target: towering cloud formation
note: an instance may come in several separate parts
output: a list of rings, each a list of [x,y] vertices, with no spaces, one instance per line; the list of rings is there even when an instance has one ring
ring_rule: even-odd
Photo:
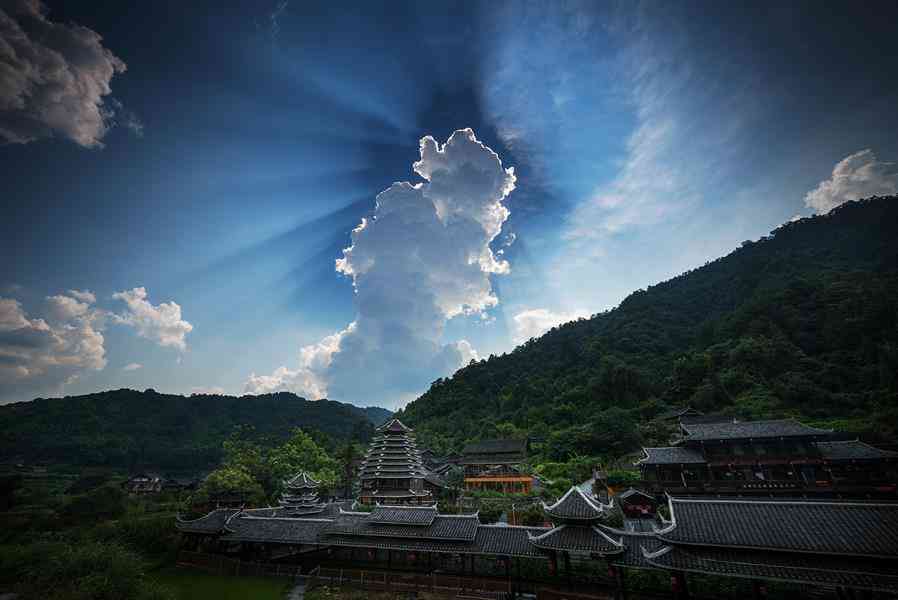
[[[54,135],[62,135],[85,147],[102,147],[101,140],[111,125],[116,109],[121,113],[120,120],[133,131],[140,121],[119,105],[104,105],[104,97],[110,93],[110,82],[114,75],[125,71],[127,65],[102,45],[102,37],[91,29],[74,24],[55,23],[47,19],[45,6],[38,0],[11,0],[0,3],[0,142],[25,143]]]
[[[364,220],[352,231],[352,244],[337,261],[336,270],[352,278],[356,295],[357,319],[345,329],[301,350],[299,369],[278,368],[271,376],[252,375],[245,386],[248,393],[290,390],[316,399],[327,395],[335,399],[393,406],[425,388],[434,378],[445,375],[477,355],[466,340],[444,345],[441,340],[447,320],[457,315],[478,313],[498,303],[488,276],[507,272],[510,265],[494,256],[489,244],[498,236],[509,212],[502,202],[515,187],[514,168],[504,168],[497,154],[477,140],[472,129],[455,131],[443,147],[430,135],[420,141],[420,160],[412,166],[426,183],[396,183],[378,195],[373,217]]]
[[[805,195],[805,205],[822,214],[845,202],[872,196],[895,194],[898,190],[898,164],[879,161],[871,149],[865,149],[850,155],[835,165],[830,179],[823,181],[813,190]]]

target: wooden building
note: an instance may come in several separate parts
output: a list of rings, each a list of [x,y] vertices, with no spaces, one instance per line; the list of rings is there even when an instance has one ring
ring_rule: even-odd
[[[463,450],[460,463],[464,470],[464,484],[466,490],[491,490],[509,492],[529,493],[533,486],[533,478],[521,469],[527,454],[527,439],[491,439],[468,444]]]
[[[504,579],[512,593],[528,580],[546,584],[545,572],[558,589],[572,591],[584,575],[588,595],[561,594],[568,597],[600,598],[625,597],[627,573],[634,568],[669,572],[673,597],[689,598],[691,574],[746,580],[739,597],[764,597],[764,582],[784,582],[804,589],[837,590],[841,598],[873,597],[873,593],[898,594],[898,504],[854,501],[774,499],[668,498],[668,518],[647,531],[624,531],[606,525],[610,507],[574,487],[554,504],[542,507],[553,527],[525,527],[480,524],[477,515],[442,515],[434,506],[376,506],[372,512],[356,512],[331,503],[315,517],[285,518],[286,507],[245,510],[217,510],[192,521],[177,520],[177,529],[186,537],[186,547],[239,556],[252,562],[283,557],[313,568],[334,565],[430,574],[441,573]]]
[[[360,468],[361,489],[359,499],[363,504],[429,504],[434,502],[435,496],[433,491],[438,485],[439,478],[426,481],[429,473],[423,464],[417,447],[413,430],[394,418],[377,428]]]
[[[783,495],[895,496],[898,479],[898,453],[879,449],[857,440],[846,440],[832,431],[811,427],[792,420],[776,420],[743,422],[731,420],[720,422],[680,422],[683,438],[676,446],[644,448],[644,456],[636,463],[642,473],[640,487],[655,494],[704,494]]]

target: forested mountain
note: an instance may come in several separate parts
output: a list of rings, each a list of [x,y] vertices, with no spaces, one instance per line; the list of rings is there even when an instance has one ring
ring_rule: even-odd
[[[724,413],[749,418],[792,416],[827,424],[893,443],[898,429],[898,198],[888,197],[848,203],[825,215],[788,222],[757,242],[747,242],[728,255],[668,281],[631,294],[616,309],[563,325],[503,355],[472,363],[447,379],[441,379],[397,416],[418,429],[421,439],[440,449],[458,448],[465,440],[501,434],[544,436],[554,458],[563,459],[572,455],[621,454],[643,443],[663,443],[666,436],[656,418],[668,407],[690,405],[702,411]]]
[[[368,440],[373,432],[372,422],[383,422],[391,413],[381,408],[361,408],[333,401],[308,401],[290,393],[240,397],[203,394],[188,396],[161,394],[152,390],[140,391],[121,389],[86,395],[53,399],[43,399],[0,406],[0,458],[21,457],[29,461],[39,460],[75,464],[171,470],[202,470],[216,466],[221,459],[222,444],[239,426],[243,435],[261,444],[275,445],[287,439],[294,428],[299,427],[319,437],[324,445],[333,445],[346,439]]]

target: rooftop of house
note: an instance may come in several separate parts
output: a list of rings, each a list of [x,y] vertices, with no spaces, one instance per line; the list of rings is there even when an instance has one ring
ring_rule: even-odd
[[[684,442],[769,438],[792,437],[816,437],[832,435],[832,431],[808,426],[791,419],[781,420],[743,421],[710,422],[681,422],[681,428],[686,436]]]

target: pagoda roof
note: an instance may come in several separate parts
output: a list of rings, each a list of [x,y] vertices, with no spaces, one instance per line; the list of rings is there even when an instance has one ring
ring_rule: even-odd
[[[377,428],[376,429],[377,432],[394,433],[409,433],[413,431],[412,429],[406,426],[398,419],[393,418]]]
[[[316,488],[320,486],[320,481],[314,479],[305,471],[301,471],[289,479],[284,481],[284,486],[292,488]]]
[[[738,549],[749,549],[864,557],[898,557],[898,504],[832,501],[670,498],[671,525],[658,532],[659,539],[672,544],[702,545]]]
[[[704,423],[700,422],[681,423],[681,428],[687,436],[684,441],[703,441],[749,439],[789,437],[830,436],[833,431],[808,426],[792,419],[779,420],[711,422]]]
[[[898,458],[898,452],[883,450],[867,444],[856,439],[854,440],[817,442],[815,444],[824,459],[832,461],[849,460],[873,460],[889,458]]]
[[[649,447],[643,448],[645,456],[636,463],[638,464],[705,464],[706,461],[701,451],[682,446],[673,446],[669,447]]]
[[[703,548],[663,546],[654,550],[642,549],[647,565],[658,569],[742,578],[804,583],[815,585],[895,592],[898,587],[898,571],[893,564],[884,566],[881,561],[836,556],[830,557],[810,556],[743,550],[722,550],[714,548]]]
[[[560,499],[550,506],[542,502],[543,510],[548,517],[563,521],[576,521],[585,522],[596,521],[604,516],[605,511],[608,507],[589,497],[578,486],[572,486]]]
[[[620,540],[615,540],[602,530],[596,527],[585,527],[564,524],[538,535],[531,535],[529,539],[531,544],[545,550],[558,550],[587,555],[593,554],[608,555],[619,554],[624,551],[623,544]]]

